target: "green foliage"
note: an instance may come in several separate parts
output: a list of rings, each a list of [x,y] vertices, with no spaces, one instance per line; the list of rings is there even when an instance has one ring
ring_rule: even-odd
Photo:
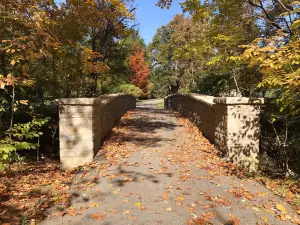
[[[300,5],[299,1],[232,0],[215,0],[209,1],[185,0],[180,3],[184,12],[188,12],[188,16],[176,16],[169,24],[158,29],[151,45],[152,58],[155,70],[160,71],[160,76],[153,71],[153,87],[169,87],[168,91],[175,92],[196,92],[218,96],[230,96],[234,95],[251,97],[256,96],[268,98],[275,107],[269,112],[265,113],[265,123],[272,127],[267,132],[263,132],[263,141],[269,140],[271,144],[268,148],[272,150],[282,169],[286,172],[290,172],[289,167],[295,167],[296,161],[293,156],[299,156],[300,148],[296,143],[299,138],[299,130],[294,128],[298,125],[300,110],[300,32]],[[158,0],[159,6],[168,8],[175,1],[169,0]],[[176,88],[171,88],[174,83]]]
[[[196,82],[195,89],[191,91],[198,93],[200,93],[206,95],[217,96],[224,95],[229,92],[228,87],[228,80],[229,80],[228,76],[217,75],[213,74],[206,75],[202,74],[200,74],[195,77],[197,77],[195,81]]]
[[[202,5],[197,1],[186,1],[182,6],[191,13],[191,16],[178,15],[167,25],[160,28],[155,35],[151,44],[152,58],[154,64],[159,67],[169,75],[169,79],[172,92],[176,92],[180,89],[186,92],[197,91],[201,91],[201,87],[198,87],[201,77],[220,76],[225,80],[222,85],[227,85],[225,94],[232,93],[228,90],[235,90],[245,96],[249,95],[256,89],[256,85],[259,79],[255,70],[247,67],[247,63],[241,61],[239,57],[243,50],[238,46],[251,43],[257,37],[259,30],[253,18],[249,17],[249,7],[241,1],[229,0],[231,1],[213,1],[207,2]],[[217,95],[224,94],[223,90],[219,89],[221,91]]]
[[[157,98],[161,98],[166,96],[171,93],[171,88],[173,83],[171,81],[172,76],[169,73],[169,71],[163,71],[161,67],[157,67],[152,70],[152,73],[150,77],[150,81],[152,82],[152,87],[150,90],[150,95]]]
[[[143,91],[138,87],[132,84],[122,84],[121,86],[120,84],[119,91],[122,93],[130,94],[135,96],[137,98],[141,97],[143,95]]]
[[[43,133],[39,130],[49,121],[49,117],[45,119],[34,119],[30,122],[23,124],[16,124],[10,129],[5,132],[5,136],[0,140],[0,170],[5,169],[7,165],[16,160],[18,156],[17,151],[20,150],[24,150],[37,149],[39,146],[37,140]]]

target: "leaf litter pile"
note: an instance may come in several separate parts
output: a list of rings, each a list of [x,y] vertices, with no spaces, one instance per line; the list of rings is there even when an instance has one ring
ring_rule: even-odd
[[[52,205],[68,198],[67,190],[69,190],[69,186],[74,176],[74,172],[62,172],[59,168],[59,164],[52,162],[47,162],[43,163],[32,163],[28,164],[26,163],[16,164],[12,166],[13,173],[9,176],[2,174],[0,176],[0,223],[17,224],[21,223],[25,224],[30,218],[41,219],[45,217],[45,210],[49,208]]]
[[[123,116],[120,125],[114,128],[111,134],[104,144],[99,154],[105,160],[99,160],[70,172],[61,172],[57,163],[15,165],[15,172],[9,177],[2,175],[0,179],[0,222],[11,224],[25,223],[33,219],[37,221],[45,219],[50,209],[55,205],[55,212],[50,216],[60,218],[66,215],[73,217],[85,214],[89,208],[102,208],[106,201],[99,202],[92,200],[104,193],[97,186],[98,180],[106,179],[113,181],[117,179],[123,184],[142,182],[146,179],[152,179],[163,174],[169,174],[171,167],[176,168],[174,179],[176,179],[172,184],[165,187],[165,191],[156,194],[160,201],[165,202],[171,201],[175,202],[175,206],[166,205],[165,214],[175,213],[178,207],[182,207],[189,215],[186,219],[186,224],[231,224],[235,225],[242,224],[239,218],[233,209],[238,201],[240,210],[251,210],[254,214],[261,215],[255,224],[277,224],[269,221],[270,216],[281,222],[288,222],[294,224],[300,224],[299,218],[300,210],[299,205],[295,204],[295,199],[299,199],[299,188],[296,183],[286,180],[274,180],[264,177],[251,177],[232,164],[225,161],[218,156],[218,152],[208,140],[204,138],[199,130],[193,126],[190,121],[174,113],[178,122],[184,129],[186,138],[180,138],[183,133],[177,132],[174,138],[180,141],[172,144],[172,148],[164,149],[153,148],[152,154],[160,158],[160,168],[153,168],[150,162],[129,162],[130,157],[135,153],[146,147],[150,148],[155,144],[151,140],[152,132],[140,132],[139,128],[147,125],[139,122],[127,124],[129,120],[137,116],[140,112],[132,111]],[[121,188],[110,191],[113,196],[123,196],[122,204],[129,204],[134,195],[138,195],[130,209],[119,211],[113,208],[99,210],[90,215],[90,219],[97,221],[104,221],[111,217],[121,214],[133,222],[143,216],[138,214],[134,210],[138,209],[140,213],[150,211],[151,206],[146,204],[143,200],[143,193],[134,193],[130,192],[122,193]],[[282,193],[283,183],[285,190],[283,196],[288,204],[280,202],[272,198],[264,198],[270,194],[264,191],[254,191],[247,188],[247,183],[256,183],[258,181],[276,194]],[[149,174],[133,178],[130,174],[116,171],[116,164],[123,169],[129,167],[138,168],[143,164],[147,166]],[[86,204],[79,206],[74,206],[70,203],[78,196],[73,196],[69,190],[73,188],[82,193],[91,190],[86,196]],[[186,184],[192,184],[196,182],[207,182],[208,186],[196,194],[200,197],[194,197],[193,189]],[[233,211],[220,218],[216,209],[221,207]],[[210,190],[209,185],[224,189],[227,195]],[[235,183],[230,183],[230,178],[242,181]],[[134,136],[138,142],[133,141]],[[110,188],[115,187],[111,183]],[[197,173],[201,170],[206,172]]]

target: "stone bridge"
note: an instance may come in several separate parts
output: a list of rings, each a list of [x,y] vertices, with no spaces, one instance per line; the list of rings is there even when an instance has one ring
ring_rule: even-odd
[[[230,161],[235,163],[240,167],[244,168],[250,171],[256,171],[258,164],[259,141],[260,131],[260,108],[264,103],[264,99],[260,98],[230,97],[222,98],[193,94],[174,94],[164,99],[165,109],[171,109],[179,112],[185,117],[189,118],[215,146],[220,152],[225,157]],[[63,169],[71,169],[86,163],[92,162],[94,157],[98,152],[105,138],[117,123],[124,113],[131,109],[136,108],[136,100],[134,96],[123,94],[117,94],[113,95],[105,95],[98,98],[86,98],[60,99],[59,105],[60,152],[61,165]]]
[[[89,163],[72,172],[75,178],[70,182],[64,203],[57,204],[47,211],[47,219],[38,224],[45,225],[70,224],[74,225],[89,224],[128,224],[132,225],[143,224],[168,225],[199,224],[246,224],[250,225],[265,224],[288,225],[299,224],[299,217],[296,210],[284,200],[267,189],[269,184],[264,185],[227,160],[253,172],[257,169],[260,131],[259,120],[260,109],[264,99],[234,98],[215,98],[210,96],[174,94],[164,99],[137,102],[133,96],[120,94],[102,96],[94,99],[61,99],[60,104],[60,129],[61,161],[63,168],[67,169]],[[221,158],[220,153],[228,159]]]

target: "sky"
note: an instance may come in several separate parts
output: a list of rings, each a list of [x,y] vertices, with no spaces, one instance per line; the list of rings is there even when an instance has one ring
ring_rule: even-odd
[[[169,23],[173,18],[176,14],[181,14],[181,9],[179,3],[175,0],[171,8],[169,9],[161,9],[160,7],[156,6],[157,0],[135,0],[137,7],[136,13],[135,13],[137,21],[138,24],[139,22],[139,28],[140,34],[147,44],[152,41],[152,39],[155,34],[157,29],[163,25],[165,25]]]

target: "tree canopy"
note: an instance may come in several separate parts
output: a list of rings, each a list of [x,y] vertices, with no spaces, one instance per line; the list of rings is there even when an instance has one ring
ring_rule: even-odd
[[[133,79],[134,73],[141,75],[142,71],[148,73],[146,64],[137,71],[132,71],[133,67],[130,63],[130,58],[136,56],[137,43],[143,42],[138,33],[134,15],[135,7],[133,0],[117,1],[113,0],[85,1],[69,0],[58,4],[53,0],[36,0],[18,1],[2,0],[0,7],[0,136],[1,141],[0,152],[0,160],[9,161],[11,156],[19,149],[38,148],[37,139],[42,135],[41,128],[49,118],[47,119],[49,113],[45,109],[56,98],[80,97],[92,97],[107,93],[124,92],[124,88],[131,84],[135,90],[141,87],[144,91],[147,86],[148,79],[144,78],[142,85]],[[141,44],[139,48],[140,53],[146,51],[146,46]],[[57,124],[50,129],[56,130]],[[50,114],[50,120],[56,119]]]
[[[294,166],[300,162],[295,159],[295,155],[299,157],[300,149],[294,144],[300,140],[299,136],[300,96],[300,44],[299,40],[300,16],[300,1],[286,0],[211,0],[207,1],[191,0],[185,0],[180,3],[183,11],[183,15],[176,15],[170,23],[158,29],[150,46],[153,68],[151,79],[155,88],[153,92],[158,96],[180,92],[186,93],[193,92],[218,96],[265,97],[268,103],[262,121],[263,126],[262,151],[272,152],[268,155],[278,156],[277,160],[285,170],[289,171],[288,162],[294,162]],[[157,5],[163,8],[170,8],[175,2],[171,0],[159,0]]]

